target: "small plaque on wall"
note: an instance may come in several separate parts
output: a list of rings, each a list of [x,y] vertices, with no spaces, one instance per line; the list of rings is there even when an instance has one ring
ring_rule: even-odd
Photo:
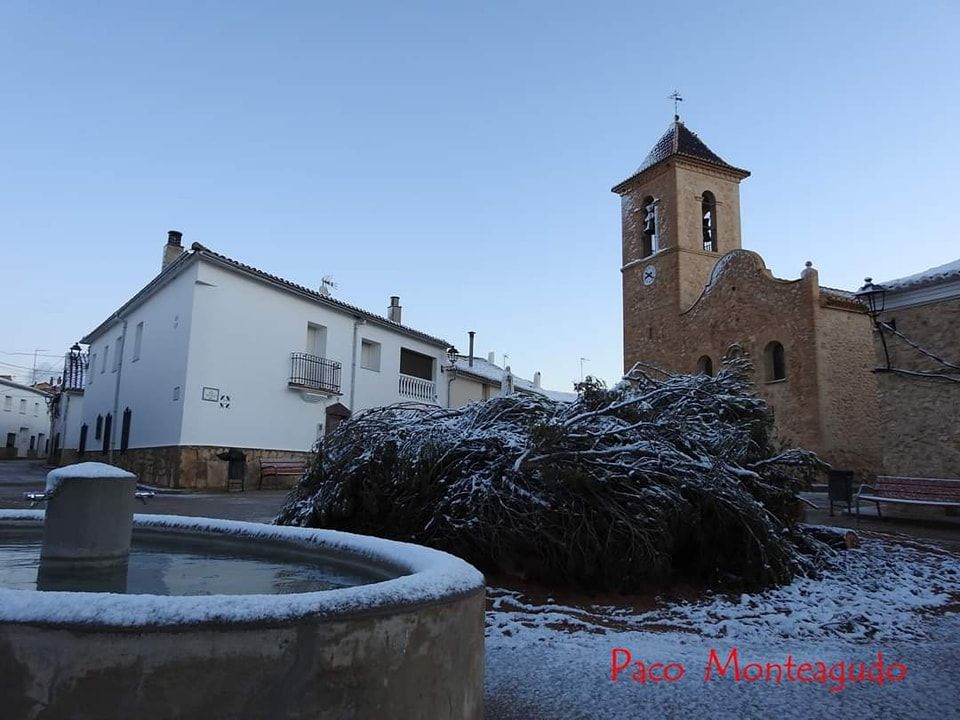
[[[205,401],[218,402],[220,396],[220,392],[218,388],[204,386],[202,390],[202,399]]]

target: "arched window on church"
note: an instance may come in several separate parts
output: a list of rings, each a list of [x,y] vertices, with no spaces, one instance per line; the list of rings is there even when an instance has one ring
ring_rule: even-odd
[[[784,349],[781,343],[772,340],[766,347],[764,352],[766,376],[766,381],[774,381],[786,379],[785,358]]]
[[[718,252],[716,204],[716,200],[713,194],[708,191],[704,191],[702,195],[702,205],[701,203],[702,214],[703,250],[710,252]]]
[[[643,224],[643,230],[641,238],[641,257],[646,257],[653,254],[658,251],[659,237],[658,239],[659,227],[659,220],[657,210],[657,200],[650,195],[643,199],[642,210],[644,219]]]
[[[713,374],[713,366],[712,359],[707,354],[699,358],[697,365],[697,373],[712,376]]]

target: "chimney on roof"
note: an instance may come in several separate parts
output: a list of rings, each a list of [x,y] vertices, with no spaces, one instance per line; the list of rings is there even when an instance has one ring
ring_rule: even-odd
[[[401,322],[401,315],[402,309],[399,296],[390,296],[390,304],[388,308],[388,319],[393,322],[400,324]]]
[[[541,375],[540,371],[535,371],[533,379],[533,383],[534,387],[539,388],[541,387]]]
[[[488,353],[487,360],[490,364],[496,364],[495,361],[495,353],[496,352],[492,351]]]
[[[475,331],[468,331],[469,339],[469,345],[468,366],[472,367],[474,358],[474,345]]]
[[[183,251],[182,242],[182,232],[171,229],[168,233],[168,238],[163,250],[163,254],[161,271],[164,270],[180,256]]]

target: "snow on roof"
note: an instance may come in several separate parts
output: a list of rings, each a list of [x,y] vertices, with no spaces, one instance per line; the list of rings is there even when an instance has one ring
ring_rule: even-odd
[[[479,357],[474,357],[473,366],[469,365],[469,358],[465,356],[458,356],[456,372],[462,374],[469,374],[490,382],[500,387],[505,373],[504,368]],[[549,390],[542,387],[538,387],[531,381],[518,376],[511,371],[515,390],[537,394],[559,402],[572,402],[578,398],[577,393],[553,390]]]
[[[224,255],[195,242],[189,252],[185,252],[154,278],[148,284],[92,331],[82,338],[81,342],[88,344],[118,320],[120,315],[139,305],[194,261],[202,259],[241,274],[252,277],[324,305],[362,317],[369,321],[419,339],[439,347],[447,348],[451,344],[445,340],[390,320],[385,317],[267,272]]]
[[[945,280],[960,279],[960,258],[951,262],[925,270],[919,273],[883,282],[879,284],[889,290],[895,290],[929,284]]]
[[[463,560],[443,552],[412,544],[336,531],[167,515],[134,515],[134,529],[176,530],[232,537],[258,543],[262,541],[343,553],[392,570],[400,576],[382,582],[308,593],[189,596],[19,590],[0,588],[0,623],[43,623],[49,625],[100,625],[122,627],[166,626],[217,623],[258,623],[284,621],[304,617],[339,617],[387,610],[399,606],[435,602],[483,590],[484,576]],[[0,524],[42,525],[44,511],[0,510]]]

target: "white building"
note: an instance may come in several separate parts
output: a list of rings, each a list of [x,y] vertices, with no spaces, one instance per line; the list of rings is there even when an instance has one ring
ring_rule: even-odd
[[[322,433],[352,411],[404,401],[448,403],[446,382],[437,382],[450,343],[401,324],[399,298],[392,298],[386,318],[221,255],[196,243],[185,253],[179,232],[169,232],[162,272],[81,341],[89,345],[89,366],[82,408],[82,426],[86,426],[83,453],[101,452],[140,475],[142,482],[175,487],[225,487],[226,464],[215,455],[228,446],[246,450],[248,461],[260,458],[293,459],[305,457]]]
[[[45,455],[49,446],[50,419],[47,401],[48,395],[40,390],[0,377],[0,436],[4,443],[1,457],[7,458],[40,457]]]

